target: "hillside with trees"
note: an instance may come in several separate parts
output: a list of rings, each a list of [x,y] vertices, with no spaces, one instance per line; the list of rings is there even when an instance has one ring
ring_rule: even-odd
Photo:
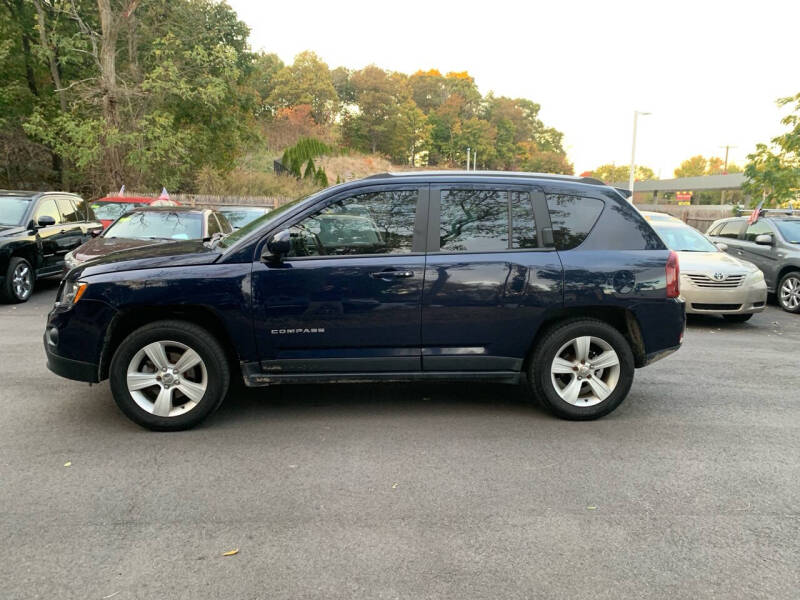
[[[227,191],[240,194],[295,195],[388,166],[452,168],[465,165],[467,147],[477,156],[477,168],[572,173],[559,132],[539,119],[540,106],[531,100],[481,93],[469,73],[421,70],[409,75],[371,65],[359,70],[329,66],[311,50],[300,54],[288,65],[274,54],[252,52],[248,44],[249,29],[226,3],[203,0],[0,0],[0,188],[64,188],[95,197],[119,188],[192,192]],[[306,175],[307,160],[302,173],[277,174],[272,165],[299,143],[327,150],[314,158],[310,177]]]

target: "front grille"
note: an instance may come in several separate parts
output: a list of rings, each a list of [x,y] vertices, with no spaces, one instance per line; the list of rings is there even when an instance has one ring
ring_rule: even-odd
[[[741,308],[742,304],[723,304],[701,303],[692,303],[691,305],[693,309],[700,310],[737,310]]]
[[[686,275],[696,287],[704,288],[723,289],[735,288],[740,286],[744,280],[746,274],[734,274],[728,275],[722,280],[717,280],[705,274],[698,274],[686,273]]]

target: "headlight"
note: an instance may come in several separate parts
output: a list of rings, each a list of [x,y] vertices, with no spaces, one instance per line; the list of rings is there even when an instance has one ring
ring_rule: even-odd
[[[66,266],[68,270],[78,266],[79,262],[75,257],[72,251],[66,254],[64,258]]]
[[[757,270],[753,271],[749,274],[749,278],[756,282],[764,280],[764,276],[763,272],[759,269],[755,269]]]
[[[57,301],[58,304],[63,305],[71,305],[78,302],[84,293],[88,286],[88,283],[79,281],[65,281],[60,296]]]

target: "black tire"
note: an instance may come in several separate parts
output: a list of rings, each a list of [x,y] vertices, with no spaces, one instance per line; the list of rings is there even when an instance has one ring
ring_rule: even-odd
[[[800,285],[800,271],[791,271],[783,276],[780,281],[776,291],[776,298],[779,305],[785,311],[792,313],[800,313],[800,302],[797,306],[791,307],[788,304],[789,297],[784,294],[783,289],[787,282],[791,279],[795,280],[795,285]]]
[[[743,323],[749,320],[754,315],[751,313],[749,314],[724,314],[722,315],[725,320],[734,323]]]
[[[627,396],[633,381],[635,367],[633,353],[627,340],[616,328],[602,321],[594,319],[573,319],[557,324],[544,333],[533,352],[528,365],[528,380],[533,393],[542,405],[561,418],[571,420],[593,420],[608,414],[614,410]],[[608,396],[598,403],[591,406],[581,406],[570,404],[559,395],[552,380],[551,367],[559,349],[572,340],[584,336],[589,336],[601,339],[612,348],[617,355],[619,367],[616,385]]]
[[[175,431],[189,429],[200,423],[219,407],[226,395],[230,381],[230,369],[224,350],[216,338],[206,330],[194,324],[183,321],[167,320],[152,323],[135,330],[124,339],[115,352],[109,370],[110,387],[116,404],[131,420],[143,427],[158,431]],[[184,413],[171,416],[159,416],[142,408],[128,389],[127,374],[129,364],[149,343],[166,341],[182,344],[195,351],[200,357],[205,368],[205,391],[196,404]],[[164,387],[160,382],[156,387],[147,388],[142,393],[151,397]],[[182,395],[178,398],[173,389],[173,398],[188,400]]]
[[[19,303],[26,302],[31,296],[35,282],[35,273],[32,267],[28,261],[21,257],[11,257],[3,284],[0,288],[0,295],[3,301],[11,303]],[[30,279],[30,288],[27,293],[19,294],[14,283],[14,277],[18,268],[27,268],[28,275]]]

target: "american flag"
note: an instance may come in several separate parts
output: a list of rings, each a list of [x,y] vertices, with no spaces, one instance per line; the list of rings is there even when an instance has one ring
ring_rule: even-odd
[[[763,203],[763,199],[752,212],[747,222],[749,226],[756,222],[760,214],[760,212],[764,202]]]

